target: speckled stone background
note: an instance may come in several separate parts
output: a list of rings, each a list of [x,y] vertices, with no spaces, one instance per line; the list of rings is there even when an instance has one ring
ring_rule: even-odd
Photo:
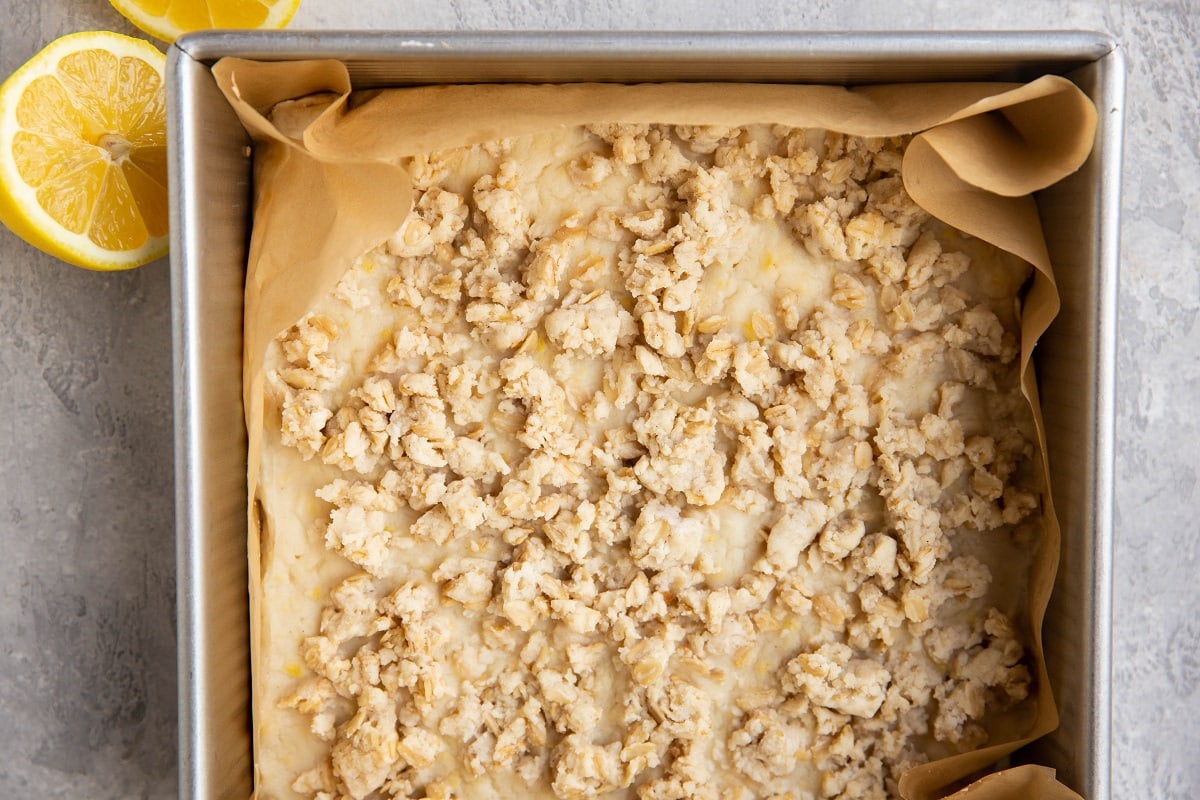
[[[77,270],[43,256],[0,228],[0,747],[0,797],[166,798],[176,794],[175,669],[169,277],[165,261],[126,274],[104,275]],[[304,0],[293,27],[452,29],[924,29],[956,26],[984,29],[1098,29],[1115,33],[1127,51],[1129,70],[1118,364],[1114,656],[1113,795],[1118,798],[1200,798],[1200,531],[1197,525],[1200,442],[1200,87],[1200,1],[1155,2],[942,0],[928,3],[767,0],[678,0],[668,3],[519,0]],[[0,0],[0,75],[7,75],[49,40],[67,32],[99,28],[133,32],[104,0]]]

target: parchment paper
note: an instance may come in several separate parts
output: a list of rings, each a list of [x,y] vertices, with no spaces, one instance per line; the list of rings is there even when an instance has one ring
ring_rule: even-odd
[[[246,288],[244,395],[249,439],[249,533],[252,657],[257,653],[261,530],[257,507],[258,472],[264,408],[263,356],[269,341],[304,315],[357,258],[392,235],[412,206],[411,181],[398,162],[406,156],[578,124],[612,122],[740,126],[757,123],[775,123],[868,136],[914,134],[901,166],[906,188],[915,202],[944,222],[1021,257],[1035,267],[1021,312],[1021,382],[1034,414],[1044,473],[1046,447],[1031,356],[1035,344],[1059,310],[1059,301],[1032,192],[1050,185],[1079,168],[1091,150],[1096,123],[1095,107],[1079,89],[1062,77],[1046,76],[1027,84],[985,83],[910,84],[856,88],[756,84],[536,85],[436,86],[353,93],[345,66],[335,61],[264,63],[225,58],[214,66],[214,76],[255,142],[255,209]],[[1043,658],[1042,621],[1058,565],[1060,532],[1048,485],[1043,493],[1044,529],[1030,579],[1028,603],[1035,685],[1033,723],[1025,736],[913,768],[901,776],[900,791],[907,800],[938,798],[1017,748],[1053,730],[1059,724]],[[952,796],[978,799],[1076,797],[1042,767],[1017,767],[983,778]],[[304,129],[284,131],[267,120],[272,108],[281,102],[309,97],[314,109]]]

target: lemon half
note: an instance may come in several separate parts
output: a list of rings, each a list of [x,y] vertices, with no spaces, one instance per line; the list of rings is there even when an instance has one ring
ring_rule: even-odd
[[[297,10],[300,0],[110,0],[111,5],[141,30],[167,42],[172,42],[179,36],[191,31],[215,28],[260,29],[277,29],[285,27]]]
[[[48,45],[0,85],[0,222],[31,244],[63,260],[89,269],[114,270],[138,266],[167,253],[168,214],[163,54],[147,42],[111,32],[82,32],[62,37]]]

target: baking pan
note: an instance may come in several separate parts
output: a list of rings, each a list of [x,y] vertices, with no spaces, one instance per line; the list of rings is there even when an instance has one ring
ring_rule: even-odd
[[[187,799],[246,798],[252,789],[246,538],[246,441],[241,402],[242,294],[251,209],[249,140],[213,81],[209,66],[225,55],[264,60],[335,58],[345,61],[356,88],[453,82],[712,81],[861,84],[904,81],[1029,80],[1047,72],[1064,75],[1082,88],[1101,110],[1096,147],[1082,170],[1038,196],[1064,311],[1039,343],[1036,354],[1054,497],[1063,531],[1062,562],[1045,622],[1046,656],[1062,722],[1058,731],[1013,756],[1057,768],[1060,780],[1092,800],[1109,800],[1111,569],[1115,340],[1119,194],[1124,85],[1124,55],[1105,34],[1074,32],[948,33],[432,33],[331,31],[327,32],[208,32],[183,36],[167,54],[176,469],[180,796]]]

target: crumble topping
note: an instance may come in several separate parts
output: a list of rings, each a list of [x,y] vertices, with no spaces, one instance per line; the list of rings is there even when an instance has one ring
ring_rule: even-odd
[[[1019,711],[1032,686],[1016,615],[1039,501],[1029,410],[1018,389],[1015,299],[1026,269],[930,219],[905,193],[899,172],[905,139],[869,139],[773,126],[741,128],[600,125],[414,157],[415,208],[391,240],[360,259],[321,306],[279,337],[267,359],[277,427],[263,477],[277,540],[286,535],[281,503],[300,509],[289,544],[337,570],[267,572],[265,614],[287,615],[272,586],[320,609],[303,641],[271,641],[267,664],[296,657],[304,664],[267,677],[270,702],[258,712],[281,730],[317,741],[309,762],[289,772],[263,756],[264,796],[334,798],[615,797],[664,798],[890,798],[907,767],[988,742],[990,719]],[[993,588],[993,567],[1010,583]]]

